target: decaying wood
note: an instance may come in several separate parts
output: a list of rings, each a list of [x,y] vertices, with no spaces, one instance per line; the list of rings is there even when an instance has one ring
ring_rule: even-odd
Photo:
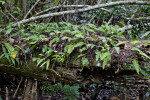
[[[65,64],[62,65],[61,63],[59,66],[58,62],[52,69],[52,66],[47,70],[39,68],[36,65],[36,63],[30,61],[29,63],[25,63],[20,67],[19,68],[6,64],[0,64],[0,68],[1,72],[6,73],[8,73],[16,76],[29,77],[35,79],[52,82],[53,83],[59,82],[72,84],[75,83],[86,83],[84,84],[91,83],[102,83],[102,80],[103,76],[99,74],[105,71],[103,70],[102,72],[102,61],[97,62],[95,59],[95,53],[92,51],[87,52],[87,54],[90,64],[88,65],[83,67],[81,61],[81,59],[74,59],[78,56],[77,52],[73,52],[75,53],[67,60],[69,60],[66,66]],[[124,44],[120,45],[119,44],[120,50],[119,55],[114,48],[110,48],[111,56],[111,61],[106,65],[106,69],[104,70],[111,70],[113,74],[121,73],[123,69],[130,72],[131,71],[126,68],[124,68],[123,63],[132,63],[132,60],[135,59],[139,59],[139,63],[141,64],[147,62],[149,62],[150,60],[143,56],[139,55],[139,52],[137,51],[131,50],[132,47],[136,47],[149,56],[150,56],[150,46],[144,46],[145,43],[149,43],[150,41],[148,40],[143,40],[139,41],[135,44],[131,43],[135,41],[123,40],[117,40],[120,42],[125,42]],[[26,83],[30,85],[32,82],[30,84],[30,80]],[[130,70],[132,71],[135,73],[137,72],[134,70]],[[26,92],[28,89],[29,88],[26,88]],[[98,70],[99,70],[99,72],[95,72]],[[89,59],[88,56],[89,56],[91,57]],[[120,71],[115,71],[118,70]]]
[[[37,88],[37,80],[35,80],[27,79],[26,85],[23,92],[23,99],[21,100],[34,100],[35,94],[36,96]]]

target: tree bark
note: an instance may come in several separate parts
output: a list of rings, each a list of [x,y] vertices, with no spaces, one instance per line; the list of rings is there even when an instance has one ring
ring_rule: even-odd
[[[21,100],[34,100],[35,97],[37,93],[37,80],[34,80],[28,79],[25,81],[28,81],[24,84],[26,85],[24,88],[23,95],[23,99]]]

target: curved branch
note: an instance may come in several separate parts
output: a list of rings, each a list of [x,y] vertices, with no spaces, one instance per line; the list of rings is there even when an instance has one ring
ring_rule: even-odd
[[[75,7],[81,8],[82,7],[89,7],[91,5],[57,5],[59,6],[55,6],[44,10],[36,14],[36,16],[40,15],[47,12],[52,10],[62,8],[60,7],[64,8]],[[110,13],[110,11],[106,9],[102,8],[100,8],[100,9]]]
[[[114,2],[103,4],[99,4],[92,6],[90,6],[86,8],[79,9],[66,11],[51,13],[42,15],[34,17],[32,17],[28,19],[22,20],[14,24],[13,24],[10,26],[1,30],[0,31],[0,32],[4,32],[7,28],[14,27],[15,27],[19,24],[22,24],[37,20],[38,19],[46,18],[50,17],[63,15],[66,14],[71,14],[79,12],[83,12],[92,10],[100,8],[109,7],[120,5],[132,5],[136,4],[141,5],[150,5],[150,2],[142,1],[116,1],[118,2]]]

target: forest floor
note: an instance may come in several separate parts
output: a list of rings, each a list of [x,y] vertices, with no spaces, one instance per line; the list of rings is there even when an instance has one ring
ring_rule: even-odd
[[[150,97],[148,97],[147,93],[147,88],[143,86],[139,87],[136,85],[135,87],[135,84],[132,84],[132,87],[125,86],[127,87],[122,89],[120,89],[124,86],[120,84],[116,85],[115,85],[113,81],[109,84],[106,83],[107,79],[101,84],[91,84],[80,87],[79,90],[80,95],[78,98],[78,100],[149,100]],[[19,82],[20,82],[20,78],[16,76],[14,76],[4,73],[0,73],[0,95],[2,99],[0,99],[1,100],[5,100],[9,98],[9,100],[20,100],[22,99],[22,95],[24,90],[24,86],[25,80],[23,79],[19,87],[19,89],[18,86]],[[38,80],[38,92],[37,96],[38,100],[63,100],[64,96],[64,94],[63,93],[59,91],[52,95],[50,94],[46,91],[43,92],[42,87],[45,82],[40,80]],[[137,84],[139,84],[138,82]],[[16,89],[18,88],[18,90]]]

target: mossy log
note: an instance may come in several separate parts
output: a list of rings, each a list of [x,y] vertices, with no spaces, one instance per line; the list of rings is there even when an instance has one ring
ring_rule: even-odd
[[[97,62],[95,59],[95,55],[91,53],[91,54],[88,58],[90,63],[86,66],[83,66],[81,63],[81,59],[76,59],[77,54],[76,53],[72,54],[67,64],[66,65],[64,64],[62,65],[57,63],[56,65],[53,64],[48,70],[37,67],[35,62],[29,61],[25,62],[22,66],[18,67],[13,66],[8,64],[8,62],[6,59],[2,59],[1,61],[0,68],[1,72],[7,73],[18,76],[30,77],[34,79],[38,79],[55,83],[55,82],[70,83],[70,84],[77,83],[88,83],[90,82],[99,83],[103,82],[101,80],[103,76],[104,75],[99,75],[99,72],[93,72],[97,70],[97,69],[101,72],[105,72],[111,70],[111,73],[113,73],[113,75],[120,73],[124,70],[126,71],[130,71],[129,69],[125,68],[124,69],[123,63],[132,63],[132,59],[136,58],[137,59],[139,60],[140,64],[147,62],[149,62],[149,59],[143,56],[139,55],[139,52],[137,51],[131,50],[131,48],[136,45],[134,45],[130,42],[134,42],[132,41],[127,41],[124,44],[120,45],[120,50],[119,55],[114,48],[110,48],[111,56],[111,62],[108,62],[107,66],[106,64],[106,69],[102,70],[101,66],[102,64],[102,62]],[[136,44],[140,50],[149,56],[150,54],[150,46],[144,46],[144,44],[150,42],[145,40],[139,42]],[[136,73],[136,71],[132,70],[131,71],[135,73]],[[125,42],[125,41],[121,41],[121,42]]]

